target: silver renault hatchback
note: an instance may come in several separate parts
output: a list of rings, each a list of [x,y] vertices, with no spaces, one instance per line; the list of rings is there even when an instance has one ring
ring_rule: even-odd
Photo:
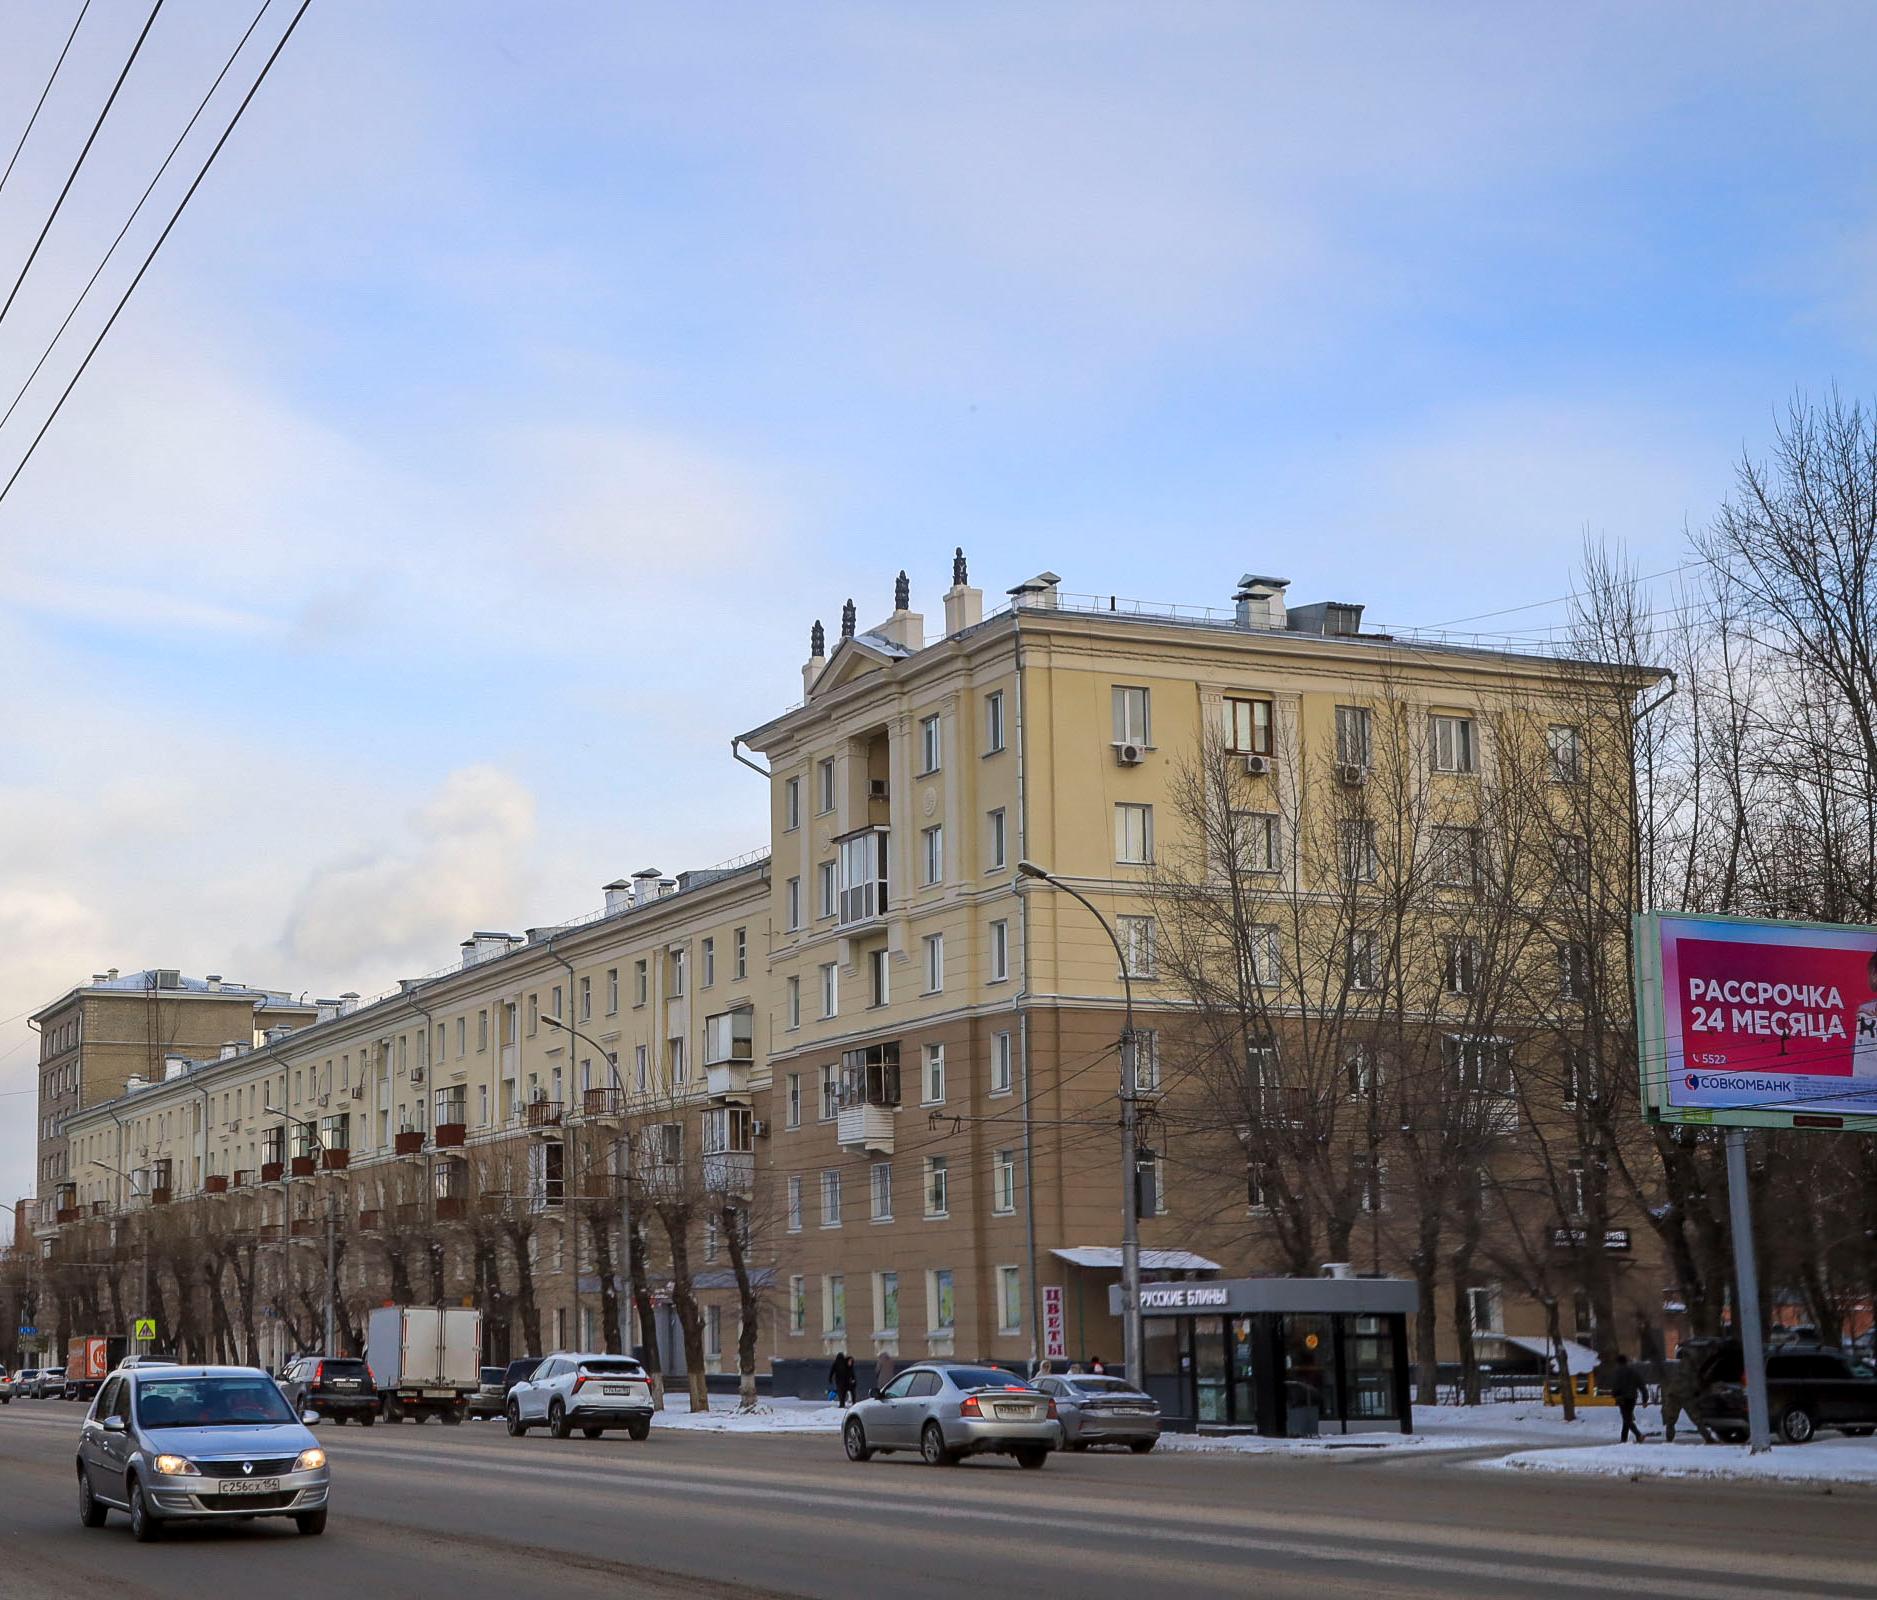
[[[133,1536],[144,1543],[157,1538],[168,1521],[291,1516],[301,1534],[318,1535],[326,1525],[329,1479],[326,1455],[306,1425],[266,1374],[255,1368],[212,1366],[120,1367],[105,1380],[84,1422],[77,1457],[79,1512],[84,1527],[102,1527],[110,1509],[126,1511]]]

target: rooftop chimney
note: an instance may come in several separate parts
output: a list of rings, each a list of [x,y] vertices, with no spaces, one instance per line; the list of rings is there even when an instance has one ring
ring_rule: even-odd
[[[1286,625],[1285,591],[1289,585],[1288,579],[1247,573],[1240,578],[1235,596],[1237,626],[1247,629],[1284,629]]]
[[[463,953],[462,965],[465,969],[507,953],[518,941],[517,936],[505,932],[487,931],[476,931],[460,945]]]
[[[205,979],[209,992],[220,993],[222,986],[222,974],[208,974]]]
[[[810,654],[802,669],[804,696],[811,692],[826,664],[825,629],[818,618],[811,627]]]
[[[226,1060],[231,1059],[241,1053],[239,1045],[233,1041],[223,1043],[219,1048],[218,1055],[218,1060]]]
[[[605,914],[609,916],[628,909],[631,903],[631,887],[627,880],[619,879],[604,885],[603,890]]]
[[[165,1056],[163,1080],[168,1081],[182,1076],[189,1068],[190,1063],[188,1058],[180,1056]]]
[[[360,997],[358,993],[354,991],[342,992],[340,999],[340,1015],[348,1015],[357,1009]],[[507,935],[499,936],[506,942]]]
[[[655,897],[659,883],[663,875],[659,869],[647,867],[632,874],[632,901],[635,906],[642,906]]]
[[[909,651],[917,651],[924,645],[923,615],[910,610],[910,583],[907,573],[902,569],[896,577],[894,595],[894,610],[888,620],[871,630],[873,634],[890,641]]]
[[[1012,588],[1008,592],[1016,606],[1040,609],[1056,609],[1059,603],[1059,586],[1062,578],[1052,572],[1046,571]]]
[[[1355,603],[1330,601],[1289,608],[1287,626],[1292,631],[1335,637],[1354,637],[1360,633],[1364,606]]]
[[[678,885],[675,879],[662,877],[658,880],[657,889],[657,898],[664,898],[676,893]]]
[[[981,622],[983,614],[983,592],[969,585],[966,559],[961,546],[956,547],[952,567],[952,585],[943,596],[946,635],[954,635]]]

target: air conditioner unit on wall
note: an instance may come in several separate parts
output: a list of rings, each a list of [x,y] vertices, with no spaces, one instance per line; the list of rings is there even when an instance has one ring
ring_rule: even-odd
[[[889,793],[888,780],[875,778],[869,780],[869,798],[873,800],[888,800]]]
[[[1119,742],[1113,746],[1118,764],[1128,766],[1144,764],[1147,754],[1147,749],[1144,745],[1132,742]]]
[[[769,1133],[769,1123],[763,1119],[752,1119],[751,1129],[753,1137],[766,1137]]]
[[[1244,759],[1245,770],[1249,776],[1266,776],[1272,771],[1273,761],[1269,756],[1258,754],[1247,754]]]
[[[414,1083],[422,1083],[424,1080],[424,1073],[425,1069],[420,1065],[414,1066],[410,1069],[410,1081]]]
[[[1339,763],[1336,770],[1338,781],[1349,786],[1360,786],[1366,783],[1368,774],[1366,766],[1356,763]]]

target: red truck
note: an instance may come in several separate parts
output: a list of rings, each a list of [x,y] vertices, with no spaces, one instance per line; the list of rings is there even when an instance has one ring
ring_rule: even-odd
[[[110,1336],[81,1336],[70,1339],[62,1396],[66,1400],[88,1400],[95,1396],[107,1376],[123,1359],[128,1351],[128,1340],[120,1335]]]

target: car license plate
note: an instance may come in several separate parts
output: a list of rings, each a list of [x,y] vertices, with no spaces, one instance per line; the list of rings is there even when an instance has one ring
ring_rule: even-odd
[[[603,1386],[602,1391],[606,1396],[629,1396],[636,1392],[633,1385],[623,1384],[607,1384]]]
[[[426,1389],[422,1392],[425,1398],[442,1399],[449,1399],[454,1398],[454,1391],[449,1389]]]
[[[999,1420],[1026,1421],[1034,1421],[1038,1413],[1032,1405],[999,1405],[994,1408]]]
[[[278,1493],[280,1489],[280,1481],[278,1477],[267,1478],[227,1479],[218,1481],[217,1492],[224,1495],[254,1495]]]

